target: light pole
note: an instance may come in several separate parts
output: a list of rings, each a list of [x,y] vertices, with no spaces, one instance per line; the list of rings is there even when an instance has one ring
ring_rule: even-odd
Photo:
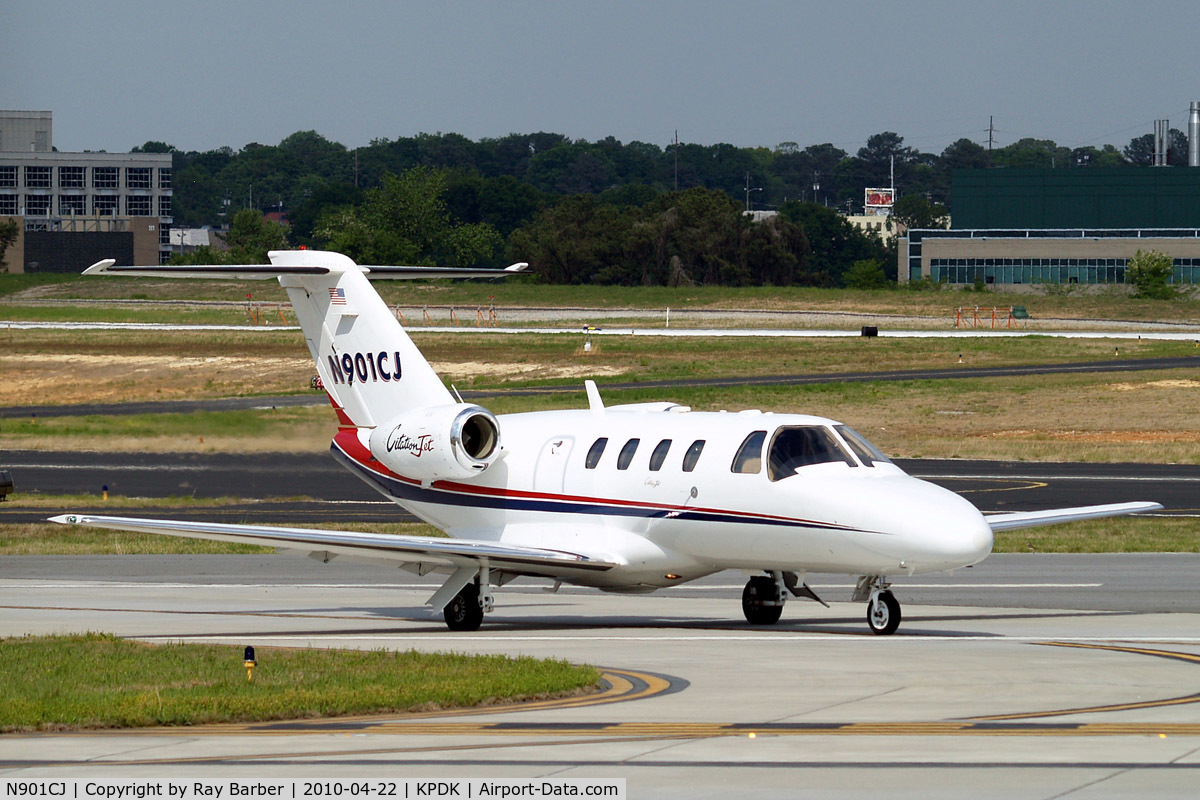
[[[756,187],[752,188],[750,185],[750,176],[747,171],[745,179],[745,202],[746,212],[750,213],[750,192],[759,192],[763,191],[762,187]]]

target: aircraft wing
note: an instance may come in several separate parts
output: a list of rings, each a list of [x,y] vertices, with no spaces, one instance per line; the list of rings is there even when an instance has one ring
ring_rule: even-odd
[[[478,564],[485,560],[492,569],[539,575],[556,576],[565,570],[604,571],[617,567],[618,563],[567,551],[509,545],[495,541],[395,535],[302,528],[261,526],[76,514],[64,514],[49,518],[52,522],[239,543],[308,551],[317,556],[345,555],[352,558],[441,565],[457,568]]]
[[[984,516],[993,532],[1056,524],[1080,520],[1119,516],[1158,510],[1164,508],[1161,504],[1153,502],[1127,502],[1129,503],[1109,504],[1026,512],[1017,512]]]

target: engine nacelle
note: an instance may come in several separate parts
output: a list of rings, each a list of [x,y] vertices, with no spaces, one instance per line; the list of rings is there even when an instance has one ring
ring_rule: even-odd
[[[369,440],[370,451],[376,459],[398,474],[428,483],[440,479],[464,479],[480,474],[497,459],[499,451],[499,428],[497,418],[489,411],[471,403],[426,407],[405,413],[372,431]]]

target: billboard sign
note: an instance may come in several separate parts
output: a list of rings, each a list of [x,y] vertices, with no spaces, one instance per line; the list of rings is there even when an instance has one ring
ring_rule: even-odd
[[[890,214],[894,203],[894,188],[865,188],[864,213],[868,215],[886,216]]]

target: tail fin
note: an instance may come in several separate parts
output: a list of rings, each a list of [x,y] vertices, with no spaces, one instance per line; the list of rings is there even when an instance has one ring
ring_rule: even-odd
[[[316,251],[274,252],[270,256],[274,265],[298,266],[309,261],[331,268],[327,275],[280,275],[280,283],[287,291],[326,390],[357,427],[374,427],[403,410],[453,402],[452,396],[367,279],[364,271],[343,255]]]
[[[515,265],[505,270],[410,267],[365,267],[340,254],[326,251],[271,251],[271,265],[158,266],[148,267],[115,266],[110,259],[91,266],[84,274],[108,274],[249,279],[277,278],[289,296],[325,389],[356,427],[376,427],[404,410],[454,403],[452,396],[367,279],[367,274],[384,278],[472,277],[504,277],[520,271],[525,265]]]

